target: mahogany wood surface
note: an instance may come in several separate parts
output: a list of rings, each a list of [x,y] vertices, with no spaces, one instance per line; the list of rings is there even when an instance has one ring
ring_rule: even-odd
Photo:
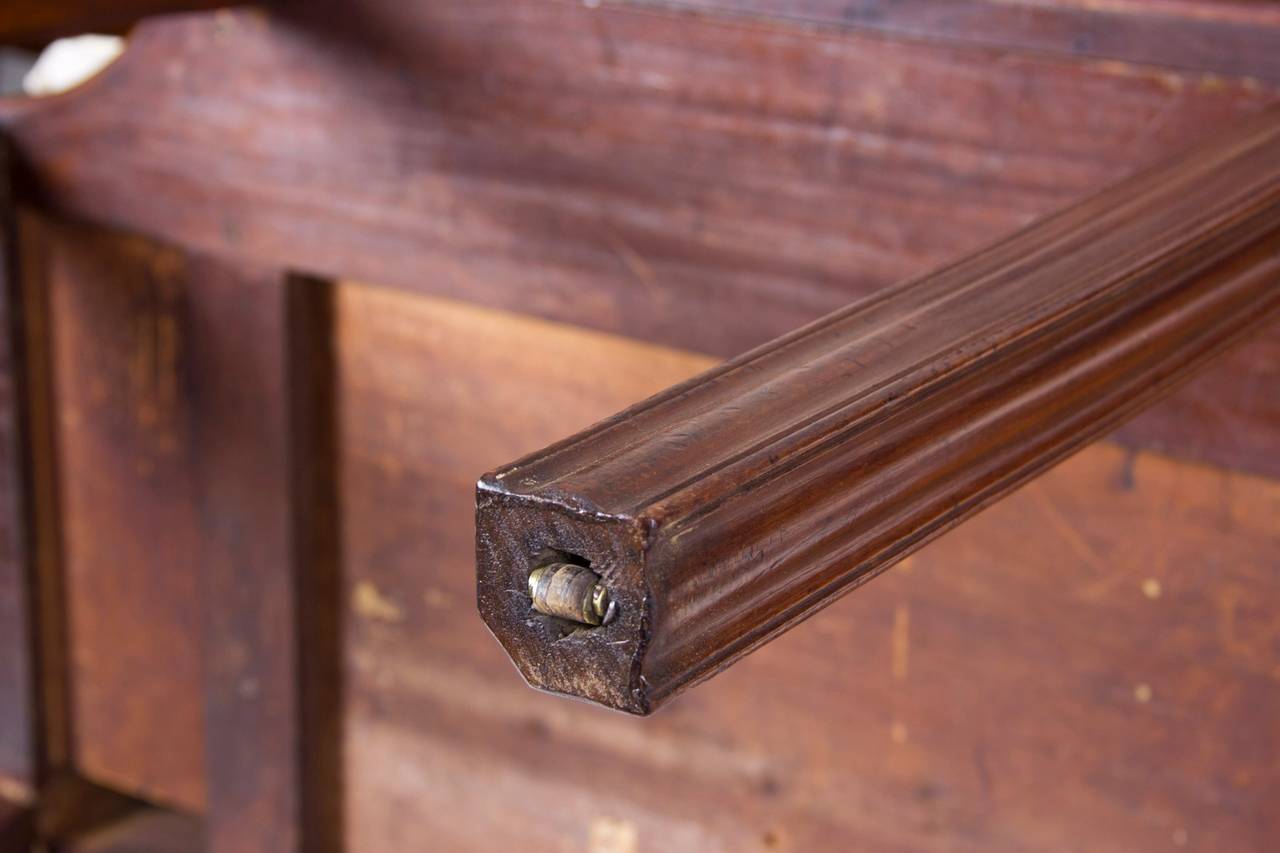
[[[50,380],[57,397],[51,454],[58,462],[50,477],[57,500],[43,516],[57,520],[61,532],[46,534],[60,546],[45,574],[65,574],[69,677],[76,689],[68,696],[67,749],[83,772],[122,791],[195,808],[204,802],[201,637],[190,627],[202,624],[198,560],[200,518],[195,496],[193,429],[181,389],[187,348],[183,341],[186,296],[181,253],[146,241],[29,216],[23,219],[23,267],[27,292],[45,295],[48,305]]]
[[[1187,849],[1265,851],[1280,827],[1271,804],[1280,793],[1275,761],[1280,694],[1273,649],[1280,632],[1280,488],[1275,481],[1101,444],[1092,446],[932,543],[884,575],[645,719],[528,690],[474,612],[472,505],[464,493],[487,460],[521,455],[711,365],[705,357],[444,301],[416,299],[375,287],[343,285],[337,304],[343,468],[343,552],[351,626],[348,648],[348,827],[350,850],[582,850],[620,836],[638,851],[961,851],[1089,849],[1109,853]],[[1205,379],[1222,377],[1222,362],[1206,368]],[[406,812],[450,818],[405,820]]]
[[[814,0],[636,0],[663,8],[743,15],[774,23],[796,23],[825,28],[881,33],[893,37],[963,43],[998,50],[1015,49],[1103,61],[1112,61],[1252,77],[1280,83],[1280,54],[1275,50],[1280,31],[1280,12],[1273,4],[1250,2],[1169,2],[1093,3],[1068,0]]]
[[[1278,111],[1174,161],[1130,179],[983,252],[851,306],[481,478],[477,488],[477,582],[480,613],[530,684],[642,715],[826,605],[1159,398],[1188,374],[1280,310],[1280,116]],[[619,611],[613,622],[588,630],[533,613],[525,580],[552,552],[585,561],[602,579]]]
[[[193,454],[188,463],[196,478],[200,529],[197,573],[203,627],[203,729],[205,748],[207,848],[211,853],[262,853],[303,850],[303,799],[300,659],[297,573],[307,569],[298,551],[293,488],[290,294],[276,272],[192,257],[185,272],[191,323],[182,339],[189,351],[190,376],[203,378],[187,387]]]
[[[305,823],[323,838],[336,838],[336,759],[340,632],[333,629],[334,593],[314,584],[332,584],[331,547],[312,544],[325,528],[309,508],[332,501],[315,441],[308,437],[325,410],[312,401],[332,385],[318,355],[326,345],[324,285],[308,281],[285,284],[276,272],[182,252],[134,237],[30,217],[25,222],[24,266],[34,288],[48,288],[56,321],[52,349],[60,417],[57,425],[63,552],[68,582],[73,697],[70,748],[81,771],[131,793],[211,814],[211,849],[280,850],[303,843],[297,834]],[[308,663],[299,662],[295,622],[309,619]],[[314,719],[304,720],[298,703],[305,688],[314,701]],[[314,747],[298,751],[305,732],[319,732]],[[296,453],[308,453],[300,473]],[[150,672],[142,685],[133,674]]]
[[[199,571],[204,623],[204,733],[207,786],[207,849],[213,853],[271,853],[301,850],[321,852],[341,844],[339,732],[341,639],[331,523],[334,501],[330,449],[323,420],[331,417],[332,374],[325,353],[330,338],[329,291],[325,283],[299,279],[282,282],[277,273],[193,255],[187,266],[189,376],[208,379],[188,386],[202,529]]]
[[[47,208],[163,238],[166,242],[331,277],[353,277],[561,320],[725,357],[736,355],[890,284],[958,257],[1276,100],[1276,90],[1259,79],[978,49],[955,43],[900,42],[856,31],[837,32],[566,0],[407,3],[365,0],[358,4],[301,4],[291,12],[176,16],[141,24],[123,57],[85,87],[53,102],[0,101],[0,122],[11,128],[26,163],[32,191]],[[1275,378],[1269,357],[1244,359],[1245,372],[1203,392],[1242,425],[1241,430],[1171,429],[1163,422],[1135,424],[1132,439],[1251,470],[1280,471],[1280,449],[1250,388]]]

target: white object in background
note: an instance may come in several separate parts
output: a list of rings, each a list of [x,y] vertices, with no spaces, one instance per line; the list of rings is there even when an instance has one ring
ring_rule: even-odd
[[[108,65],[125,50],[125,39],[115,36],[89,34],[55,40],[42,51],[35,64],[23,79],[23,89],[26,94],[33,97],[57,94],[71,89],[90,78]]]

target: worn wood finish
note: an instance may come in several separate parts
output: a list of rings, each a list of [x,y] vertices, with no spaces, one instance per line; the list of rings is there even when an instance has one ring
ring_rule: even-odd
[[[23,221],[29,288],[48,299],[50,384],[57,403],[50,431],[58,464],[54,478],[61,531],[56,537],[65,579],[69,682],[66,759],[91,779],[157,801],[199,809],[204,800],[201,712],[200,637],[190,627],[201,623],[198,555],[200,523],[193,466],[192,420],[186,394],[190,349],[187,340],[189,310],[183,255],[147,241],[91,228],[31,217]]]
[[[45,269],[31,273],[49,290],[57,323],[53,343],[69,596],[74,694],[72,753],[75,766],[90,777],[163,803],[208,812],[211,850],[279,850],[302,843],[303,809],[320,839],[338,837],[337,707],[341,680],[334,674],[339,646],[329,524],[334,488],[323,463],[334,439],[324,426],[331,384],[324,357],[328,317],[324,283],[285,280],[274,271],[198,255],[96,228],[32,218],[27,239]],[[299,704],[304,689],[315,712],[305,717]],[[305,641],[311,658],[303,665],[294,646]]]
[[[191,372],[202,381],[190,387],[195,455],[191,462],[199,482],[200,535],[204,647],[208,849],[214,853],[326,849],[336,842],[333,797],[341,795],[332,777],[338,745],[307,741],[307,732],[336,732],[329,717],[337,712],[337,684],[313,681],[331,670],[337,637],[320,636],[336,622],[320,595],[332,591],[334,569],[307,547],[328,538],[310,527],[325,518],[320,508],[333,506],[327,480],[313,472],[302,475],[297,466],[328,467],[325,456],[297,458],[297,436],[320,425],[312,420],[323,407],[314,396],[331,382],[323,361],[310,359],[323,347],[325,310],[311,301],[326,299],[324,286],[310,281],[283,282],[275,271],[248,269],[210,258],[192,257],[189,262]],[[313,702],[313,716],[303,717],[303,695]],[[321,450],[323,445],[308,442],[302,449]]]
[[[194,248],[460,298],[723,356],[736,355],[889,284],[951,260],[1222,125],[1276,101],[1275,90],[1250,79],[1003,53],[946,44],[913,43],[607,5],[597,9],[566,0],[406,3],[368,0],[357,5],[300,4],[287,20],[246,12],[149,22],[140,27],[125,55],[96,81],[55,106],[26,102],[0,104],[0,121],[13,129],[43,205]],[[1280,473],[1280,444],[1223,449],[1205,440],[1200,431],[1188,448],[1216,462]],[[1247,372],[1207,390],[1209,397],[1248,402],[1262,359],[1250,359]],[[1241,429],[1273,437],[1255,401],[1231,416]]]
[[[0,42],[39,45],[60,37],[91,33],[124,33],[138,20],[147,16],[191,10],[213,9],[226,4],[208,0],[7,0],[0,14]]]
[[[528,690],[473,612],[471,504],[465,494],[478,465],[524,453],[711,365],[705,357],[454,303],[415,299],[369,286],[343,286],[337,308],[342,416],[344,557],[353,623],[349,639],[348,826],[351,853],[428,849],[563,851],[633,843],[636,851],[1062,851],[1267,850],[1279,830],[1280,777],[1274,762],[1280,699],[1273,648],[1280,629],[1280,484],[1097,443],[920,551],[878,579],[643,721]]]
[[[298,757],[300,788],[299,818],[303,849],[310,853],[344,850],[346,781],[343,755],[345,682],[344,660],[347,631],[343,593],[341,489],[337,375],[334,350],[336,286],[331,282],[295,275],[287,283],[290,450],[294,549],[293,583],[297,622],[300,751]]]
[[[644,402],[581,433],[483,477],[477,487],[477,576],[480,613],[531,685],[642,714],[729,664],[1123,421],[1280,309],[1280,118],[1279,111],[1187,156],[1136,177],[952,266],[859,303]],[[619,607],[616,620],[598,628],[567,633],[565,623],[532,613],[526,578],[551,553],[587,561]]]
[[[1147,3],[1139,4],[985,0],[734,0],[620,0],[668,9],[743,15],[771,23],[796,24],[882,34],[895,37],[962,43],[998,50],[1018,49],[1093,60],[1112,61],[1258,78],[1280,83],[1280,11],[1269,4],[1234,2]]]

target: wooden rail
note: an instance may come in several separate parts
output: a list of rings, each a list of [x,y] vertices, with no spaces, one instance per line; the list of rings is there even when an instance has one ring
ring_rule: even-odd
[[[931,275],[888,289],[649,399],[573,437],[482,477],[477,490],[478,601],[481,614],[530,684],[642,715],[830,603],[957,523],[1118,425],[1280,310],[1280,114],[1271,113],[1202,148],[1133,178]],[[588,566],[615,611],[596,628],[534,610],[527,583],[534,569],[557,564]]]

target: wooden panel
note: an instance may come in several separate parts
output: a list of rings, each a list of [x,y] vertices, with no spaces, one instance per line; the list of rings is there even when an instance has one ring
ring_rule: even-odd
[[[30,103],[0,105],[0,121],[14,128],[45,204],[201,248],[449,295],[728,357],[876,289],[949,260],[1277,98],[1258,81],[833,33],[572,2],[439,2],[416,5],[367,0],[341,9],[342,30],[318,34],[337,12],[309,3],[288,23],[250,14],[156,22],[141,28],[127,54],[100,79],[53,109]],[[1251,399],[1239,390],[1261,380],[1249,373],[1228,378],[1213,398]],[[1267,445],[1243,461],[1274,473],[1280,454]],[[1221,461],[1241,461],[1239,446],[1224,455],[1196,440],[1195,449]],[[1237,431],[1260,419],[1249,409],[1232,415]]]
[[[248,269],[207,258],[193,258],[188,266],[191,438],[190,465],[198,482],[200,599],[204,628],[204,724],[208,786],[208,848],[211,853],[300,850],[301,801],[298,657],[295,563],[289,372],[289,292],[278,274]]]
[[[746,15],[764,20],[887,34],[898,37],[958,42],[1005,50],[1011,48],[1077,57],[1257,77],[1280,83],[1280,10],[1266,3],[1193,0],[1186,2],[1093,3],[1070,0],[857,0],[622,0],[666,8]]]
[[[332,455],[332,437],[324,426],[330,382],[323,357],[327,339],[327,288],[320,282],[286,280],[276,271],[178,251],[99,229],[45,220],[31,223],[43,250],[56,321],[55,356],[74,689],[73,764],[88,776],[133,794],[209,813],[210,849],[243,851],[297,847],[305,807],[320,840],[336,833],[337,680],[332,676],[341,635],[334,620],[330,539],[315,532],[334,497],[323,454]],[[319,660],[299,664],[295,626],[299,618],[309,620],[308,647]],[[302,689],[313,698],[318,716],[304,720],[298,703]]]
[[[29,588],[30,574],[28,524],[21,408],[23,399],[22,308],[16,262],[17,212],[13,196],[7,139],[0,135],[0,800],[23,802],[30,798],[35,784],[36,761],[33,627],[27,618],[34,601]]]
[[[1093,66],[956,48],[847,37],[557,1],[396,4],[365,0],[344,31],[323,36],[250,13],[209,20],[196,16],[145,25],[109,72],[55,110],[25,103],[8,106],[7,115],[47,203],[183,243],[497,304],[728,356],[773,337],[879,287],[946,261],[1275,99],[1275,92],[1228,77],[1204,87],[1195,76]],[[743,308],[709,326],[695,319],[733,296]],[[181,56],[181,74],[154,74]]]
[[[635,720],[528,691],[474,616],[469,484],[490,459],[521,454],[709,364],[704,358],[443,302],[417,301],[363,286],[347,286],[339,296],[345,547],[351,612],[348,828],[352,851],[402,849],[848,850],[1062,850],[1265,850],[1277,832],[1280,678],[1273,651],[1280,638],[1280,483],[1098,444],[934,543],[905,563],[648,720]]]
[[[321,357],[327,333],[324,284],[301,281],[289,284],[275,271],[193,254],[93,228],[44,220],[35,226],[43,243],[56,320],[56,376],[74,685],[73,762],[85,774],[125,791],[193,810],[208,808],[211,850],[285,849],[300,842],[301,808],[317,809],[308,825],[332,834],[335,766],[337,682],[329,677],[341,635],[333,631],[333,568],[323,569],[328,539],[311,530],[334,493],[323,462],[323,423],[329,378]],[[310,647],[321,659],[303,668],[297,658],[296,619],[312,619]],[[320,716],[304,722],[297,702],[306,678]],[[295,429],[309,455],[295,468]],[[303,749],[304,727],[318,733],[316,750]],[[294,395],[293,376],[303,377],[307,394]]]
[[[76,766],[90,777],[128,792],[197,809],[204,800],[200,699],[199,636],[190,627],[200,624],[198,513],[189,436],[192,427],[182,385],[190,354],[183,319],[188,307],[182,256],[147,242],[78,226],[32,221],[33,241],[40,243],[53,318],[53,379],[58,404],[56,427],[73,692],[71,745]]]

